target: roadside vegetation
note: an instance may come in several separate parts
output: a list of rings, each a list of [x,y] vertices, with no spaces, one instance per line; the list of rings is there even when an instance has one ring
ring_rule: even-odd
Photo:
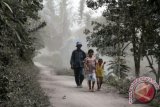
[[[87,35],[88,46],[95,47],[97,48],[97,51],[103,55],[113,57],[113,61],[110,62],[110,67],[109,69],[113,71],[113,74],[115,74],[117,79],[113,77],[108,80],[108,83],[116,87],[122,93],[126,94],[128,91],[130,83],[133,80],[128,80],[127,77],[129,72],[132,72],[125,62],[125,59],[128,53],[127,52],[131,53],[134,60],[134,66],[135,72],[134,70],[135,77],[139,77],[141,72],[140,70],[141,66],[141,60],[146,58],[148,62],[148,66],[146,66],[150,68],[150,73],[153,73],[155,77],[158,84],[160,79],[160,17],[160,1],[158,0],[102,0],[97,0],[96,2],[92,0],[87,0],[87,6],[92,9],[96,10],[100,7],[105,6],[106,8],[101,16],[106,20],[104,23],[100,23],[97,21],[92,21],[91,26],[92,24],[92,29],[85,29],[84,33]],[[159,107],[160,99],[158,95],[153,102],[155,107]],[[158,68],[153,67],[153,63],[157,64]],[[154,63],[153,59],[157,60]]]
[[[39,21],[38,13],[39,9],[40,11],[43,7],[42,3],[41,5],[42,0],[1,0],[0,3],[0,58],[0,107],[49,107],[49,103],[48,99],[43,91],[40,87],[40,85],[38,82],[37,73],[38,75],[39,71],[34,65],[32,61],[32,59],[35,55],[35,43],[36,39],[33,34],[33,32],[35,32],[42,27],[45,26],[45,22],[43,22]],[[36,22],[38,26],[34,27],[31,27],[33,23],[31,22]]]

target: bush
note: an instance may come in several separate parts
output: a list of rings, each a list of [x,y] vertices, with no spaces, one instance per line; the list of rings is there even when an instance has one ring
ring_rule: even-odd
[[[129,89],[131,82],[129,79],[116,79],[115,77],[111,76],[109,77],[108,78],[106,82],[108,84],[117,88],[115,89],[119,89],[118,90],[120,94],[124,94],[128,95]]]
[[[106,81],[106,83],[110,85],[115,87],[119,85],[118,84],[116,78],[113,76],[109,76]]]
[[[1,0],[0,3],[0,24],[1,22],[0,29],[0,73],[0,107],[48,107],[49,105],[48,99],[45,95],[43,91],[42,91],[38,82],[37,83],[37,79],[38,69],[33,65],[32,58],[34,57],[35,53],[35,39],[36,39],[32,34],[31,36],[31,31],[36,31],[40,28],[44,26],[46,24],[41,23],[38,27],[31,29],[30,28],[31,25],[35,25],[29,20],[33,20],[37,22],[39,22],[38,11],[42,9],[43,8],[42,1],[44,0]]]
[[[35,67],[32,62],[28,63],[14,59],[16,60],[14,64],[8,66],[10,67],[6,68],[6,75],[0,75],[6,78],[5,80],[9,84],[5,85],[5,89],[2,94],[1,92],[1,98],[4,93],[3,99],[4,98],[1,102],[1,107],[49,107],[50,105],[48,98],[45,94],[41,88],[39,83],[38,82],[38,68]]]

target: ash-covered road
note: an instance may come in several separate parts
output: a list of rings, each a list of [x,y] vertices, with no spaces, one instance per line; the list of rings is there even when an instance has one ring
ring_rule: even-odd
[[[84,81],[83,86],[83,88],[76,88],[74,81],[74,78],[70,76],[58,76],[53,74],[49,68],[38,63],[34,63],[41,69],[40,78],[40,80],[39,80],[43,89],[44,89],[48,96],[49,96],[51,104],[54,106],[52,107],[149,107],[145,105],[140,105],[136,104],[130,105],[128,103],[128,99],[122,97],[115,92],[113,91],[108,91],[105,89],[100,90],[102,91],[90,92],[88,90],[86,81]]]

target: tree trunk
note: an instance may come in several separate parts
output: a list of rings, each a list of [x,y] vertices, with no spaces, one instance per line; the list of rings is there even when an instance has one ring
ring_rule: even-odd
[[[137,37],[133,36],[132,39],[133,48],[133,52],[134,56],[133,54],[134,59],[135,69],[135,76],[138,77],[139,77],[140,73],[140,57],[141,53],[139,53],[140,51],[139,52],[140,48],[139,50],[140,47],[136,46],[136,43],[135,38]],[[135,32],[135,31],[134,30],[134,32]],[[133,34],[134,36],[134,33]]]
[[[137,37],[136,36],[135,27],[133,30],[132,42],[133,46],[134,59],[135,67],[135,76],[138,77],[140,76],[140,66],[141,60],[140,62],[141,59],[143,46],[144,40],[143,41],[144,38],[143,37],[144,33],[142,29],[142,34],[140,40],[140,42],[136,41]]]
[[[140,73],[140,61],[136,60],[135,63],[135,73],[136,77],[139,77]]]

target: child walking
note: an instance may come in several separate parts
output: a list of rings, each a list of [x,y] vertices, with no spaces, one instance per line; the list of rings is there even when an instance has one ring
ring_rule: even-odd
[[[102,62],[104,61],[101,59],[99,59],[97,64],[96,65],[96,70],[97,84],[97,90],[100,90],[103,82],[104,72],[104,66],[106,62]]]
[[[88,55],[85,60],[85,69],[87,76],[88,81],[89,91],[93,91],[94,92],[95,91],[94,88],[95,83],[96,79],[96,72],[95,74],[96,70],[96,58],[94,56],[94,52],[91,48],[89,51],[88,49]]]

